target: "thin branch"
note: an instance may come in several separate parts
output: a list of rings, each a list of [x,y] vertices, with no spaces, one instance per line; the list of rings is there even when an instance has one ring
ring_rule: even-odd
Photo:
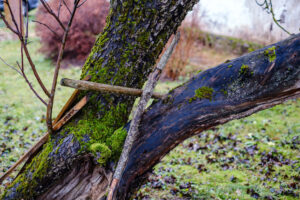
[[[84,0],[82,3],[77,6],[77,8],[81,7],[87,0]]]
[[[256,4],[261,7],[263,7],[263,9],[267,11],[267,13],[272,15],[272,18],[276,25],[285,32],[290,35],[292,34],[282,26],[279,23],[280,20],[277,20],[275,16],[274,10],[273,9],[272,0],[269,0],[269,3],[268,0],[265,0],[261,3],[260,3],[256,0],[255,0]]]
[[[16,28],[16,32],[18,33],[19,36],[20,32],[18,26],[13,13],[9,3],[7,0],[6,3],[8,7],[9,11],[11,15],[11,18]]]
[[[9,67],[14,70],[22,76],[22,74],[18,69],[11,65],[6,62],[5,61],[4,59],[0,57],[0,59],[3,63]]]
[[[47,96],[50,97],[50,94],[48,90],[47,90],[40,77],[32,60],[30,54],[28,50],[27,45],[26,46],[24,40],[21,40],[21,37],[20,39],[23,46],[26,57],[30,65],[35,77],[39,84],[42,89]]]
[[[42,4],[49,14],[53,16],[59,24],[64,31],[66,31],[66,29],[62,22],[61,21],[58,17],[53,11],[47,2],[44,1],[46,0],[40,0]]]
[[[17,64],[19,67],[21,71],[22,75],[29,87],[33,92],[38,99],[46,106],[47,106],[47,104],[40,96],[33,87],[31,83],[29,81],[24,71],[24,57],[23,48],[24,44],[21,44],[21,67],[17,61]]]
[[[51,27],[44,23],[34,20],[31,20],[34,22],[40,24],[44,26],[54,34],[55,36],[60,37],[56,32],[51,29]]]
[[[15,31],[9,24],[1,12],[0,13],[1,19],[3,20],[9,30],[10,30],[18,36],[20,41],[23,46],[25,54],[33,72],[35,77],[45,94],[49,97],[50,97],[50,94],[43,83],[40,77],[32,60],[29,52],[27,48],[26,42],[24,40],[22,35],[19,31]],[[14,16],[12,12],[11,11],[12,19],[14,19]]]
[[[62,0],[60,0],[58,10],[57,16],[59,19],[60,15],[60,11],[62,6]]]
[[[272,15],[273,20],[279,28],[280,28],[288,34],[291,35],[291,33],[284,28],[284,27],[280,25],[278,21],[275,17],[275,13],[274,13],[272,4],[272,0],[270,0],[269,3],[270,7],[270,11]]]
[[[25,73],[24,72],[23,70],[22,72],[22,76],[25,80],[29,87],[33,92],[38,99],[46,106],[47,106],[47,105],[46,101],[42,99],[33,87],[31,83],[29,81]],[[17,63],[19,67],[21,67],[18,62]]]
[[[70,15],[72,15],[72,13],[65,1],[63,0],[63,3],[69,12]]]
[[[81,1],[79,0],[75,0],[73,10],[69,21],[63,36],[62,43],[57,60],[54,74],[52,84],[51,94],[50,97],[47,107],[46,120],[48,131],[51,135],[53,133],[52,126],[52,114],[54,99],[56,89],[57,81],[58,76],[60,68],[64,50],[66,43],[67,38],[70,28],[72,24],[77,7],[78,3]]]
[[[28,6],[29,8],[28,0],[26,0],[26,14],[25,12],[26,16],[25,14],[26,22],[26,26],[25,41],[26,46],[28,43],[29,28],[29,15],[28,14],[29,10]]]
[[[107,199],[110,200],[114,199],[114,193],[115,189],[118,185],[119,181],[122,177],[123,172],[129,158],[129,154],[132,148],[133,144],[136,139],[137,134],[139,125],[143,114],[147,104],[151,96],[162,71],[164,68],[174,49],[178,42],[180,37],[179,31],[175,36],[170,46],[163,55],[154,71],[150,74],[149,78],[142,95],[137,108],[134,112],[133,118],[130,124],[130,127],[123,148],[121,156],[120,156],[118,164],[114,174],[112,184]]]
[[[2,13],[1,11],[0,13],[0,17],[3,21],[5,24],[7,28],[17,35],[18,35],[18,32],[12,28],[8,22],[5,17]]]
[[[136,96],[141,96],[143,91],[144,90],[134,88],[130,88],[126,87],[118,86],[104,84],[92,82],[80,80],[75,80],[64,78],[60,82],[62,86],[65,86],[73,88],[80,90],[86,90],[90,91],[90,90],[102,92],[111,93],[122,94]],[[161,99],[165,96],[163,94],[155,92],[154,91],[152,97],[157,99]]]

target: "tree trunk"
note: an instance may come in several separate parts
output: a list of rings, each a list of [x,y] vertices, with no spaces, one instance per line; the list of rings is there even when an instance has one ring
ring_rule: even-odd
[[[173,90],[162,100],[155,102],[144,115],[139,130],[139,135],[130,154],[130,158],[118,188],[118,199],[128,199],[146,179],[149,171],[167,153],[185,139],[217,125],[225,123],[231,120],[247,116],[260,110],[265,109],[280,103],[287,99],[298,97],[300,93],[300,34],[284,41],[223,64],[199,74],[183,85]],[[108,95],[89,92],[81,95],[89,94],[90,103],[67,125],[52,137],[38,154],[30,161],[5,193],[2,199],[96,199],[105,198],[106,190],[111,180],[113,171],[120,153],[125,135],[129,125],[125,125],[134,100],[134,98],[120,95]],[[196,2],[192,1],[173,1],[137,3],[134,1],[113,6],[106,29],[98,39],[94,48],[84,67],[82,76],[89,74],[93,76],[92,81],[117,85],[141,88],[150,69],[168,38],[176,29],[188,10]],[[131,23],[133,19],[140,20],[135,23]],[[139,34],[143,34],[143,39],[139,38]]]
[[[52,135],[41,151],[27,162],[20,173],[3,195],[1,199],[77,199],[89,197],[96,200],[106,193],[100,188],[105,188],[110,181],[112,170],[120,154],[123,142],[126,136],[126,131],[119,128],[125,125],[134,102],[135,98],[123,95],[101,94],[94,92],[81,92],[78,100],[84,95],[89,95],[89,103],[66,125],[59,131]],[[157,1],[143,0],[128,1],[112,0],[110,13],[107,19],[107,24],[103,32],[98,38],[82,70],[82,78],[88,75],[92,76],[91,81],[101,83],[141,89],[151,69],[169,38],[175,32],[187,13],[198,0],[169,0]]]

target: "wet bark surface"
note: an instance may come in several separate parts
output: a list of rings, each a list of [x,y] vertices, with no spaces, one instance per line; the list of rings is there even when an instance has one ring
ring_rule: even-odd
[[[290,98],[296,98],[300,96],[300,34],[286,40],[225,63],[213,68],[200,73],[186,83],[172,91],[164,100],[159,101],[150,107],[143,117],[139,130],[139,134],[130,154],[130,159],[127,165],[118,189],[118,199],[129,198],[132,193],[143,184],[152,168],[156,164],[172,149],[187,138],[200,133],[206,130],[234,119],[245,117],[259,111],[281,103]],[[195,99],[195,91],[207,91],[208,87],[212,91],[211,95],[197,95]],[[272,57],[269,53],[275,47],[276,58]]]

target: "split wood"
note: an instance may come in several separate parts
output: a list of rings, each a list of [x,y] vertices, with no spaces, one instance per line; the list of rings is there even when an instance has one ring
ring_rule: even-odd
[[[129,95],[136,96],[141,96],[143,91],[144,90],[134,88],[130,88],[126,87],[118,86],[103,84],[92,82],[80,80],[74,80],[66,78],[63,78],[61,81],[61,85],[69,87],[78,89],[79,90],[90,90],[102,92],[113,93]],[[165,95],[156,92],[153,92],[152,97],[158,99],[164,98],[162,97]]]
[[[107,200],[111,200],[115,199],[115,194],[116,196],[115,190],[117,187],[122,176],[125,167],[127,163],[129,158],[129,154],[132,148],[133,143],[136,139],[138,133],[138,129],[141,119],[143,113],[146,107],[146,106],[152,95],[154,87],[155,87],[160,75],[178,42],[180,37],[180,33],[178,32],[173,39],[171,44],[169,48],[165,52],[161,58],[157,66],[154,70],[150,75],[146,84],[145,88],[142,93],[142,96],[140,100],[136,110],[134,112],[132,121],[131,121],[129,130],[123,148],[117,167],[114,173],[113,179],[111,184]]]
[[[84,96],[77,104],[66,113],[66,112],[74,102],[80,90],[75,90],[56,118],[53,122],[53,130],[56,131],[58,130],[72,118],[79,110],[85,106],[88,101],[88,97]],[[39,150],[42,145],[46,143],[49,137],[49,132],[47,132],[41,139],[24,154],[20,159],[3,174],[0,178],[0,185],[15,169],[15,168],[25,161],[28,158]],[[88,76],[83,79],[85,80],[90,80],[91,76]]]

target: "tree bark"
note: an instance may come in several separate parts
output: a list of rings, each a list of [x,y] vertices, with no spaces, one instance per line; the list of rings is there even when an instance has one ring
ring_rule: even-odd
[[[153,104],[143,116],[139,129],[139,133],[131,151],[128,162],[118,188],[118,199],[128,198],[144,183],[153,167],[171,150],[184,140],[211,128],[235,119],[243,118],[261,110],[269,108],[292,98],[300,98],[300,33],[286,40],[225,63],[213,68],[200,73],[184,84],[170,92],[166,99]],[[272,53],[277,54],[272,60]],[[128,123],[125,128],[128,129],[129,125]]]
[[[110,181],[110,175],[122,149],[122,145],[126,135],[126,131],[117,129],[125,125],[134,102],[135,98],[129,96],[113,94],[100,94],[96,92],[81,92],[77,100],[88,94],[89,102],[76,116],[57,133],[52,135],[49,140],[38,154],[29,159],[19,174],[3,195],[1,199],[77,199],[89,197],[93,199],[98,199],[106,193],[99,188],[105,188]],[[101,83],[141,89],[151,69],[171,35],[175,32],[188,12],[198,0],[167,0],[161,1],[139,0],[135,1],[131,0],[112,0],[110,13],[107,19],[107,24],[103,32],[96,41],[91,53],[83,67],[82,78],[91,74],[91,81]]]
[[[165,99],[155,102],[143,116],[139,130],[138,136],[118,188],[117,199],[128,199],[146,179],[149,171],[168,152],[185,139],[202,131],[234,119],[240,118],[283,102],[287,99],[298,97],[300,93],[300,34],[289,39],[220,65],[197,75],[188,82],[170,92]],[[112,178],[112,174],[121,149],[124,136],[129,124],[123,129],[118,129],[126,124],[133,102],[135,98],[119,95],[108,95],[91,92],[84,92],[77,99],[87,94],[90,98],[89,104],[66,126],[52,137],[38,154],[28,162],[23,170],[3,195],[2,199],[96,199],[105,198],[106,190]],[[142,4],[134,2],[130,4],[117,4],[113,1],[113,6],[106,29],[98,39],[94,48],[84,67],[82,77],[86,75],[92,75],[92,81],[130,87],[141,88],[147,75],[170,35],[175,31],[188,10],[196,1],[148,1]],[[129,23],[132,19],[142,20],[133,24]],[[102,147],[101,151],[95,151],[95,146]],[[144,35],[139,40],[139,34]]]

